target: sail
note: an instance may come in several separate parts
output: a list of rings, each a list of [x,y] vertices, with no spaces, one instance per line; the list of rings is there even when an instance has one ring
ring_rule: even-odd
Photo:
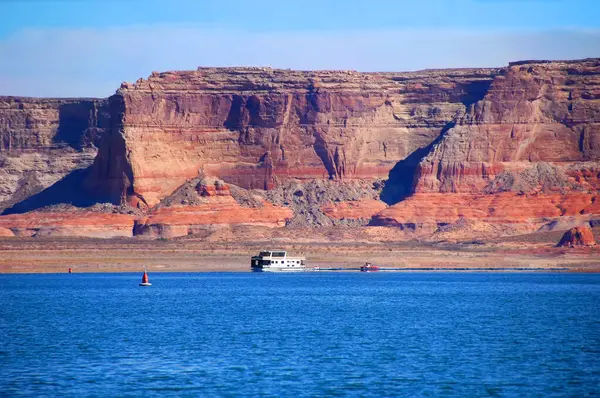
[[[142,278],[142,283],[148,283],[148,276],[146,271],[145,270]]]

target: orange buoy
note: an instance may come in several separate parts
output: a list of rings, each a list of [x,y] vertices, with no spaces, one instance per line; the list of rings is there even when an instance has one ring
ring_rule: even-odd
[[[151,282],[150,284],[149,281],[148,275],[146,270],[145,269],[142,278],[142,282],[138,285],[141,286],[151,286]]]

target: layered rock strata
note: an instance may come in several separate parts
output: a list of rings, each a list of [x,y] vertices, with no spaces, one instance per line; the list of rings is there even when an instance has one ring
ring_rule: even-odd
[[[592,230],[588,227],[576,227],[567,231],[563,236],[560,241],[557,245],[559,247],[566,247],[589,246],[595,246],[596,244]]]
[[[136,205],[152,207],[187,180],[201,173],[214,176],[244,188],[270,189],[290,179],[333,179],[337,180],[386,178],[396,163],[420,148],[426,147],[439,136],[441,130],[465,111],[467,105],[481,99],[499,69],[477,69],[430,71],[410,73],[360,73],[349,71],[306,72],[265,68],[200,68],[196,71],[155,73],[146,80],[139,79],[135,84],[124,83],[110,101],[114,127],[100,149],[89,184],[99,192],[109,193],[113,203],[125,198]]]
[[[293,216],[293,211],[288,208],[274,205],[257,196],[257,206],[251,207],[243,206],[231,196],[228,185],[219,180],[205,178],[197,184],[197,194],[192,197],[185,192],[174,195],[165,203],[146,213],[119,214],[110,206],[104,206],[83,210],[75,208],[67,209],[47,209],[43,211],[0,216],[0,237],[82,236],[107,238],[140,236],[153,238],[160,237],[170,238],[189,235],[217,228],[248,225],[263,227],[283,227]]]
[[[114,225],[120,236],[183,236],[208,228],[233,225],[253,225],[270,227],[386,226],[423,238],[441,239],[486,233],[498,236],[598,222],[600,210],[600,59],[562,62],[519,62],[502,69],[439,70],[405,73],[360,73],[349,71],[295,71],[264,68],[200,68],[194,71],[156,73],[133,84],[124,83],[109,100],[42,100],[9,98],[0,100],[0,121],[2,173],[9,176],[1,184],[6,204],[30,197],[13,207],[16,212],[62,203],[54,197],[60,193],[79,207],[95,202],[112,202],[111,211],[132,213],[98,216],[98,226]],[[76,233],[68,214],[53,212],[52,206],[44,217],[35,215],[24,225],[26,215],[13,216],[0,226],[2,236],[55,233]],[[23,170],[33,170],[36,177],[20,180]],[[67,220],[64,229],[52,230],[50,224]],[[71,201],[82,191],[90,200]],[[76,211],[80,226],[88,213]],[[30,195],[60,179],[57,183],[35,196]],[[37,161],[34,166],[26,162],[28,155]],[[93,165],[86,169],[95,153],[99,146]],[[60,167],[48,167],[54,160]]]
[[[545,225],[561,217],[574,217],[583,222],[589,222],[600,213],[600,194],[580,193],[574,193],[563,195],[558,193],[548,194],[515,195],[509,192],[496,194],[451,194],[433,193],[427,194],[419,193],[412,196],[408,199],[382,211],[373,217],[371,225],[386,226],[393,226],[413,230],[424,229],[432,233],[441,228],[458,222],[462,219],[506,226],[508,233],[512,230],[523,233],[536,231]]]
[[[293,217],[293,211],[288,208],[274,205],[257,196],[256,205],[252,207],[243,206],[232,196],[228,185],[218,179],[204,177],[195,186],[195,192],[186,192],[185,187],[164,201],[165,205],[158,206],[150,212],[147,217],[139,218],[136,223],[134,234],[149,237],[175,237],[195,234],[210,229],[239,225],[250,225],[266,227],[282,227],[286,225],[286,221]]]
[[[557,167],[557,175],[575,178],[577,189],[592,190],[599,189],[597,172],[600,155],[600,59],[582,61],[535,63],[514,63],[501,75],[495,78],[484,98],[471,106],[419,165],[415,192],[480,193],[492,189],[495,178],[505,172],[511,174],[518,173],[540,162],[547,162]],[[557,184],[543,186],[547,179],[540,175],[536,184],[545,190],[573,190],[568,187]],[[506,183],[502,190],[514,191],[519,188]]]
[[[578,216],[586,219],[598,213],[597,196],[600,185],[600,59],[591,59],[582,61],[562,62],[524,62],[511,64],[505,72],[495,78],[483,99],[471,105],[463,116],[457,119],[455,125],[446,131],[419,164],[413,188],[415,195],[376,216],[372,223],[379,225],[400,225],[444,224],[455,221],[461,216],[498,221],[530,223],[534,229],[549,217]]]
[[[32,237],[55,236],[94,237],[102,238],[131,237],[135,222],[135,216],[123,214],[106,214],[87,211],[74,211],[70,212],[37,212],[7,215],[0,217],[0,236],[7,237]]]
[[[45,189],[77,169],[83,169],[91,165],[97,153],[97,147],[105,131],[109,128],[110,118],[106,100],[86,99],[47,99],[8,97],[0,97],[0,211]]]

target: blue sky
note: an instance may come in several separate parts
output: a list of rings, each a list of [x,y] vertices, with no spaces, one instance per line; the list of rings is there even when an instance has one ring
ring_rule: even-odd
[[[367,1],[265,0],[205,0],[0,0],[0,95],[51,96],[108,96],[124,81],[134,81],[140,77],[146,77],[154,70],[193,69],[200,65],[213,66],[256,65],[300,69],[354,69],[364,71],[393,70],[399,71],[429,68],[502,66],[511,61],[523,59],[568,59],[600,56],[600,0],[371,0]]]

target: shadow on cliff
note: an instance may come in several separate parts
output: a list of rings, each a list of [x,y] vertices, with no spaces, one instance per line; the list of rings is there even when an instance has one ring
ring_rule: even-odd
[[[93,197],[84,190],[83,186],[83,182],[90,172],[91,166],[85,169],[75,170],[54,184],[40,192],[22,201],[3,211],[1,215],[16,214],[20,214],[39,209],[44,207],[61,204],[70,204],[79,207],[88,207],[98,203],[98,199]]]
[[[482,100],[489,91],[491,85],[493,81],[492,79],[488,80],[482,80],[474,81],[469,83],[464,86],[465,93],[460,97],[460,103],[461,101],[467,110],[468,110],[470,106]]]
[[[58,109],[59,115],[59,122],[56,134],[53,138],[53,143],[58,144],[65,144],[77,150],[92,146],[99,147],[102,131],[110,127],[110,118],[106,110],[106,106],[102,100],[82,100],[77,102],[61,104]]]
[[[84,141],[86,140],[85,134],[88,127],[89,119],[88,115],[90,111],[91,105],[87,104],[74,103],[72,104],[63,104],[59,106],[59,123],[56,134],[53,138],[53,142],[66,144],[75,149],[80,150]]]
[[[417,149],[404,159],[398,162],[390,171],[389,176],[379,198],[388,205],[393,205],[403,200],[412,195],[417,179],[417,170],[418,166],[421,161],[445,135],[447,131],[455,126],[455,122],[449,122],[442,130],[438,137],[427,146]]]

